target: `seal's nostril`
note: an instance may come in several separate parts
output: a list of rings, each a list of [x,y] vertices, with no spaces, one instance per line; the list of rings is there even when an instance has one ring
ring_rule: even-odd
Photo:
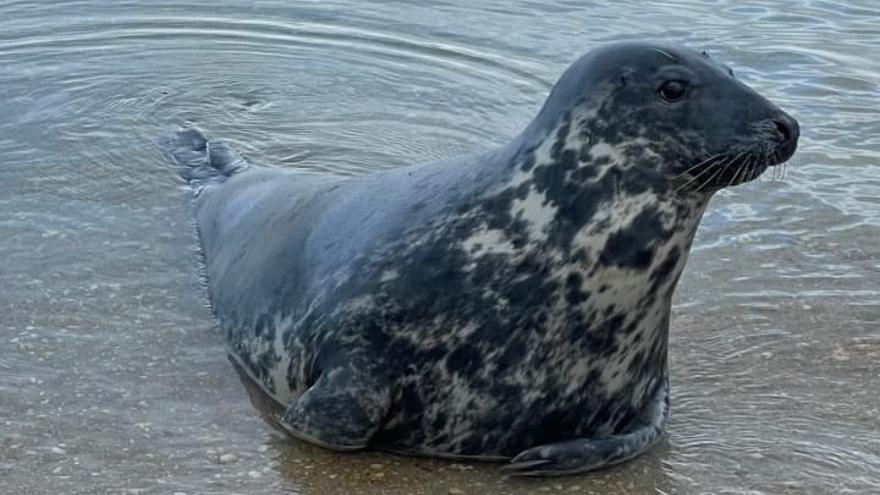
[[[784,121],[780,120],[775,120],[774,123],[777,129],[781,134],[783,138],[783,142],[789,142],[792,138],[792,131],[788,125]]]
[[[782,138],[782,142],[787,144],[792,143],[797,141],[799,137],[799,127],[797,121],[787,116],[775,119],[773,122]]]
[[[774,153],[775,158],[773,164],[781,163],[789,159],[794,153],[797,147],[800,134],[799,125],[797,121],[786,114],[783,114],[772,120],[774,126],[778,133],[775,139],[781,139],[776,145]]]

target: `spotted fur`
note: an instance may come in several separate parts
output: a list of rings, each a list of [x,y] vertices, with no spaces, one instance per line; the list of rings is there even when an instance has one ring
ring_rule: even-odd
[[[232,354],[257,383],[287,408],[281,422],[293,435],[332,449],[353,450],[367,447],[434,456],[513,460],[510,471],[526,475],[565,474],[598,468],[639,454],[659,439],[668,413],[667,346],[671,300],[700,220],[712,193],[722,186],[747,181],[794,151],[782,127],[795,121],[733,78],[722,65],[683,48],[631,43],[596,50],[575,63],[558,82],[541,112],[522,134],[500,150],[453,161],[406,168],[350,179],[249,165],[229,154],[200,154],[189,130],[172,151],[200,193],[195,201],[211,300]],[[658,100],[656,84],[672,77],[695,80],[692,100],[678,104]]]

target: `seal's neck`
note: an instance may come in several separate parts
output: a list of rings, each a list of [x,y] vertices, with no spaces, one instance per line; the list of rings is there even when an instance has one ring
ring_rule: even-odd
[[[684,266],[699,223],[710,198],[708,194],[681,195],[664,186],[664,178],[655,172],[665,165],[638,143],[616,146],[600,140],[577,139],[573,129],[561,127],[536,146],[523,148],[507,173],[502,187],[485,198],[482,228],[464,242],[465,252],[509,258],[520,276],[548,294],[544,307],[534,311],[537,324],[530,327],[538,336],[530,341],[543,347],[532,354],[552,357],[546,362],[570,387],[565,390],[574,397],[592,390],[622,409],[642,410],[651,398],[651,393],[666,376],[670,310],[673,293]],[[628,426],[624,419],[617,419],[594,425],[598,433],[611,435]]]
[[[493,252],[518,258],[539,260],[533,270],[560,289],[561,297],[556,300],[553,321],[540,331],[592,342],[591,355],[617,359],[634,354],[623,350],[638,343],[653,360],[652,369],[665,366],[666,341],[672,294],[683,268],[700,220],[709,200],[709,194],[679,194],[669,186],[671,181],[660,172],[670,168],[642,142],[613,143],[583,133],[568,119],[534,145],[521,147],[501,187],[485,201],[486,229],[469,241],[483,252]],[[609,391],[626,384],[612,384],[608,375]]]
[[[508,150],[513,157],[505,161],[507,168],[500,186],[486,203],[497,224],[507,224],[506,233],[518,246],[562,251],[569,254],[586,248],[597,262],[641,269],[647,262],[648,252],[636,248],[641,245],[658,247],[673,236],[692,239],[711,193],[685,193],[675,189],[675,178],[667,172],[675,169],[668,159],[656,154],[645,140],[603,139],[589,118],[573,118],[568,114],[552,129],[537,140],[526,131]]]

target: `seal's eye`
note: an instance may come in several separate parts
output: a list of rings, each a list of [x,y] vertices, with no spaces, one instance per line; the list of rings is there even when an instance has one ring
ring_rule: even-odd
[[[664,82],[658,89],[658,94],[665,100],[669,102],[674,102],[682,100],[687,92],[688,82],[681,80],[670,80]]]

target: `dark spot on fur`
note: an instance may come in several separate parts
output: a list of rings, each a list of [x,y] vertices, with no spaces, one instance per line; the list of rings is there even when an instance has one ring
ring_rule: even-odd
[[[587,265],[590,261],[588,253],[586,249],[577,249],[569,258],[569,262],[578,264],[583,265]]]
[[[520,364],[528,353],[528,349],[522,339],[511,339],[510,343],[505,348],[503,352],[496,361],[496,363],[500,371],[506,370],[514,367]]]
[[[523,172],[527,172],[531,170],[534,166],[536,160],[533,152],[529,152],[524,158],[520,168]]]
[[[446,368],[451,373],[456,373],[462,376],[469,376],[479,369],[482,363],[483,353],[479,352],[475,347],[469,344],[462,344],[453,351],[446,360]]]
[[[619,314],[607,319],[601,325],[593,328],[585,334],[585,343],[591,354],[606,357],[618,351],[618,345],[616,336],[621,327],[625,317],[623,314]]]
[[[573,305],[577,305],[584,302],[588,299],[588,293],[587,293],[581,289],[583,279],[582,275],[576,272],[571,272],[566,279],[566,291],[565,295],[567,302]]]
[[[650,273],[651,288],[651,292],[654,293],[658,290],[661,285],[668,281],[679,261],[681,256],[680,249],[675,246],[670,252],[662,263]]]
[[[669,231],[664,230],[658,210],[647,209],[639,213],[628,228],[617,231],[610,236],[599,258],[602,265],[638,270],[646,270],[652,263],[656,245],[666,240],[670,235]]]
[[[607,306],[604,311],[604,317],[608,317],[616,311],[616,305],[612,303]]]
[[[624,320],[625,320],[626,315],[622,314],[618,314],[608,319],[605,324],[609,332],[616,334],[620,329]]]
[[[269,315],[266,313],[262,313],[256,320],[253,325],[254,331],[254,336],[259,337],[266,333],[268,334],[271,329],[271,324]]]
[[[552,146],[550,155],[553,160],[560,160],[561,155],[566,144],[571,125],[571,115],[567,111],[562,120],[563,124],[559,126],[556,136],[556,140]]]
[[[584,183],[588,180],[595,178],[597,175],[597,168],[591,166],[589,167],[581,167],[572,172],[571,176],[571,180],[580,183]]]
[[[644,351],[640,350],[632,359],[628,367],[628,373],[634,375],[643,368],[645,357]]]
[[[433,428],[437,430],[442,430],[448,422],[448,418],[447,414],[443,412],[438,412],[432,423]]]

